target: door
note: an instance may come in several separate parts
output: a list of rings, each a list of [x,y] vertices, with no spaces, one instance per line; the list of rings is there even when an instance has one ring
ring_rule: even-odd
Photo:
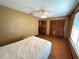
[[[44,34],[45,36],[46,32],[46,21],[39,21],[39,34]]]
[[[50,23],[50,35],[57,37],[64,37],[64,30],[65,20],[51,20]]]

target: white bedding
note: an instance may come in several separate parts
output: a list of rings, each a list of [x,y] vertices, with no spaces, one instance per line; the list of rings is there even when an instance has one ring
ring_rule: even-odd
[[[0,59],[48,59],[49,53],[50,55],[51,46],[51,42],[48,41],[37,37],[32,36],[32,37],[27,38],[15,43],[10,44],[2,47],[0,47]]]

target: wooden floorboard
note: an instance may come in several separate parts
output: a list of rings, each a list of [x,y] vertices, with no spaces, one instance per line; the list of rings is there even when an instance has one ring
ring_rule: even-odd
[[[38,37],[43,38],[52,42],[52,47],[51,52],[49,56],[49,59],[73,59],[70,47],[68,42],[67,39],[62,38],[58,38],[46,35],[38,35]]]

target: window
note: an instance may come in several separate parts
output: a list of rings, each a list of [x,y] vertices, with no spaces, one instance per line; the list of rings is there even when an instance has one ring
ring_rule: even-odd
[[[71,35],[71,39],[73,43],[75,50],[79,58],[79,10],[75,15],[73,25]]]

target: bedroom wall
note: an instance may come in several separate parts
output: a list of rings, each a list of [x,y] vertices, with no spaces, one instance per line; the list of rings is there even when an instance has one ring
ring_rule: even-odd
[[[28,37],[33,35],[37,35],[38,33],[38,18],[36,18],[30,15],[25,14],[21,12],[8,8],[0,5],[0,45],[1,45],[15,41],[21,39],[25,37]]]

